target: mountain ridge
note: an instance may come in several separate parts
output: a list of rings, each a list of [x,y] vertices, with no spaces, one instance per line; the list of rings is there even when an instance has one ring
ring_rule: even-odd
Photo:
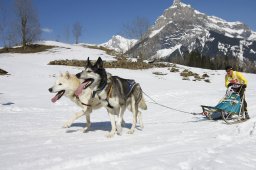
[[[256,62],[256,32],[252,31],[248,26],[241,22],[228,22],[220,18],[213,16],[208,16],[191,7],[191,5],[184,4],[179,0],[175,0],[171,6],[165,10],[162,15],[158,17],[155,23],[138,43],[125,53],[131,57],[135,57],[139,56],[146,59],[149,58],[155,58],[167,61],[171,61],[175,57],[183,57],[193,51],[197,51],[202,55],[213,58],[217,56],[227,56],[231,58],[239,58],[242,64],[245,60]]]

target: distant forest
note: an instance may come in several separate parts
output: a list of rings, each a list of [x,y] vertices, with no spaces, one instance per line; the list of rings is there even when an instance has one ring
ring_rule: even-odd
[[[245,60],[243,64],[239,59],[240,58],[235,57],[221,56],[211,57],[205,56],[196,51],[192,51],[192,52],[187,54],[182,57],[181,56],[173,57],[168,59],[169,62],[175,63],[192,67],[196,67],[208,69],[217,70],[224,70],[227,65],[231,65],[234,69],[235,70],[239,71],[252,73],[256,73],[256,69],[254,63],[254,62],[246,60]]]

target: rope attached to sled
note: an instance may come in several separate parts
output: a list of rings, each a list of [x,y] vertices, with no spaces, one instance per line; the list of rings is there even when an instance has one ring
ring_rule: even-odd
[[[194,115],[202,115],[202,113],[189,112],[181,110],[174,108],[161,104],[157,102],[144,92],[143,92],[149,99],[153,101],[154,102],[150,102],[150,103],[158,105],[162,107],[164,107],[168,109],[180,112]]]

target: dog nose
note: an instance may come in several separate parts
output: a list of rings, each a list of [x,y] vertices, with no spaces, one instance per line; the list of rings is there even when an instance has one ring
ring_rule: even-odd
[[[82,73],[77,73],[76,76],[78,78],[80,78],[81,74]]]
[[[47,89],[50,91],[48,92],[52,92],[52,88]]]

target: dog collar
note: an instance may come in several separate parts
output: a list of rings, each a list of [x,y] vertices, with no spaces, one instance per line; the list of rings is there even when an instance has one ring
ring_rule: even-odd
[[[103,82],[105,83],[101,86],[95,91],[93,91],[92,98],[94,98],[97,92],[100,92],[106,87],[107,83],[108,82]]]

